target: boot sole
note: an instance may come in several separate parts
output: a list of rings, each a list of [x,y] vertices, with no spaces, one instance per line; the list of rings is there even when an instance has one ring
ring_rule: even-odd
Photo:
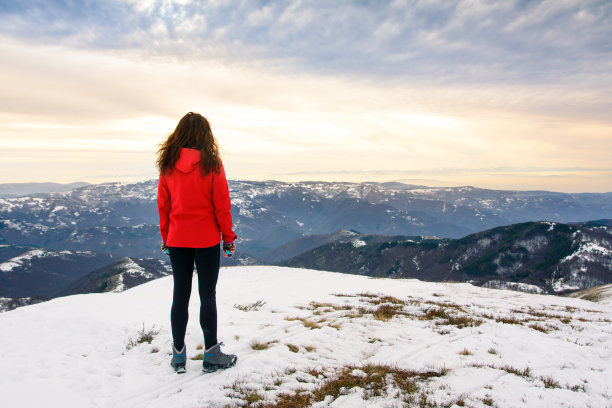
[[[211,373],[216,371],[233,367],[236,363],[237,362],[237,358],[234,359],[234,360],[226,365],[214,364],[204,362],[203,364],[202,371],[205,373]]]
[[[186,372],[186,368],[185,365],[174,365],[171,361],[171,366],[177,374],[183,374]]]

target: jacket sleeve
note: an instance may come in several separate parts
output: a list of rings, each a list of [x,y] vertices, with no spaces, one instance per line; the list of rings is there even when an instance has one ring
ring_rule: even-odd
[[[166,180],[164,176],[159,176],[158,186],[157,201],[159,217],[160,232],[162,237],[162,241],[165,242],[167,241],[168,233],[170,222],[169,217],[171,206],[170,196]]]
[[[213,173],[213,189],[212,193],[216,219],[220,229],[223,241],[226,242],[231,242],[235,240],[236,236],[233,230],[233,226],[231,212],[231,204],[228,185],[224,168],[222,166],[219,173]]]

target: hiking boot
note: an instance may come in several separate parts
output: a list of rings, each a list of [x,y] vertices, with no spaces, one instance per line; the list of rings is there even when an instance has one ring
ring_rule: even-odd
[[[237,360],[237,356],[232,354],[225,354],[221,352],[220,347],[224,344],[221,342],[210,348],[204,352],[203,366],[202,371],[207,372],[213,372],[218,370],[227,368],[231,367],[235,365]]]
[[[186,369],[185,367],[186,363],[186,348],[184,344],[182,350],[178,351],[172,344],[173,355],[170,364],[175,369],[176,373],[180,374],[185,373]]]

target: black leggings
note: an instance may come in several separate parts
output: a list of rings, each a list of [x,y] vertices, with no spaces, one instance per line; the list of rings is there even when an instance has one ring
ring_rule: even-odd
[[[174,345],[179,351],[183,348],[188,318],[188,308],[192,285],[192,278],[194,262],[198,272],[198,287],[200,299],[200,323],[204,336],[206,350],[217,344],[217,325],[216,286],[219,272],[220,252],[220,245],[207,248],[189,248],[173,247],[169,248],[174,281],[173,300],[171,311],[171,322]]]

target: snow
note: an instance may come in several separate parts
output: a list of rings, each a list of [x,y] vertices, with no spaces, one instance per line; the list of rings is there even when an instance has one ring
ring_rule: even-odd
[[[573,407],[608,407],[612,373],[611,305],[596,304],[585,300],[487,289],[460,283],[431,283],[414,280],[379,279],[319,271],[263,266],[222,268],[217,291],[219,318],[219,339],[225,343],[224,351],[239,355],[236,367],[211,374],[201,374],[199,361],[187,360],[187,373],[178,377],[169,366],[171,340],[169,318],[173,277],[162,278],[120,293],[76,295],[20,308],[0,315],[0,361],[0,399],[2,406],[37,407],[219,407],[240,403],[231,397],[233,383],[255,388],[271,401],[281,392],[291,393],[298,388],[313,389],[325,379],[308,374],[314,369],[327,373],[353,364],[355,376],[363,376],[360,369],[365,363],[386,364],[411,370],[449,369],[447,374],[422,385],[423,392],[442,405],[463,398],[465,406],[482,407],[484,397],[492,399],[496,407],[538,406]],[[399,407],[391,395],[363,400],[363,390],[353,388],[335,400],[330,395],[316,407]],[[483,320],[480,326],[463,328],[417,317],[442,305],[454,305],[445,309]],[[384,321],[374,319],[372,313],[350,317],[348,313],[376,308],[371,299],[384,301],[383,296],[393,296],[405,302],[401,309],[407,314]],[[202,340],[198,319],[197,291],[192,297],[186,340],[188,357],[195,355]],[[127,349],[129,341],[136,338],[143,327],[160,331],[151,344],[143,343]],[[505,371],[499,367],[530,368],[530,377],[523,377]],[[260,300],[266,302],[260,309],[245,312],[233,306],[253,304]],[[561,388],[546,388],[542,379],[551,377]],[[309,329],[300,318],[318,322],[319,328]],[[266,350],[253,350],[253,341],[270,345]],[[494,319],[515,318],[519,323],[504,323]],[[548,333],[528,327],[535,324]],[[293,353],[287,345],[299,348]],[[338,305],[336,310],[323,304]],[[470,354],[458,354],[467,349]]]
[[[353,247],[357,248],[362,247],[366,245],[367,245],[365,241],[357,239],[354,239],[350,241],[353,246]]]
[[[546,236],[541,235],[537,235],[531,238],[523,240],[517,241],[516,246],[519,247],[523,247],[527,249],[530,253],[534,253],[548,244],[548,240]]]
[[[123,275],[124,274],[119,274],[114,278],[116,279],[115,286],[113,289],[108,292],[117,293],[122,292],[126,290],[127,289],[124,282]]]
[[[51,210],[51,214],[52,213],[60,211],[64,211],[68,209],[64,206],[60,205],[55,207]]]
[[[12,258],[7,261],[0,264],[0,271],[5,272],[10,272],[15,268],[23,265],[24,261],[28,261],[32,259],[49,255],[53,256],[53,254],[43,250],[39,249],[35,249],[26,252],[16,257]]]
[[[141,276],[145,278],[150,279],[154,278],[154,275],[148,272],[142,267],[132,260],[130,259],[122,263],[122,268],[126,271],[123,273],[133,276]]]
[[[512,290],[529,293],[533,293],[540,294],[544,293],[543,289],[535,285],[517,282],[513,282],[498,280],[491,280],[482,285],[483,287],[495,289],[507,289]]]
[[[0,264],[0,271],[5,272],[9,272],[13,270],[15,268],[21,266],[21,263],[18,263],[14,261],[10,261],[10,260]]]
[[[581,242],[579,248],[571,254],[562,259],[559,263],[557,270],[565,266],[569,267],[570,274],[559,279],[553,280],[552,286],[554,291],[558,292],[570,290],[578,290],[600,285],[605,283],[587,274],[589,265],[593,263],[599,264],[610,269],[612,266],[612,251],[595,241],[585,241]]]
[[[562,259],[560,263],[566,262],[576,257],[581,258],[585,260],[593,260],[594,256],[612,256],[612,252],[608,249],[593,242],[583,242],[578,250],[572,254]]]

